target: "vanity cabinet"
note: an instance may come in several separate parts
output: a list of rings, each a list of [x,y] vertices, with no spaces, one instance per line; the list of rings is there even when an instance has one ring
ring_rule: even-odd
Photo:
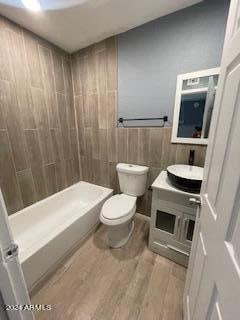
[[[152,186],[153,193],[150,225],[149,244],[149,248],[153,251],[187,267],[192,242],[196,216],[197,206],[192,199],[200,200],[200,194],[194,194],[182,191],[172,186],[168,179],[166,171],[162,171],[154,182]]]

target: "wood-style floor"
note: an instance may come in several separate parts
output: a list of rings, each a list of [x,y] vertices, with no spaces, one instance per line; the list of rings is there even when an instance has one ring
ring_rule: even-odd
[[[32,304],[52,304],[52,311],[40,311],[35,313],[36,320],[52,320],[74,320],[153,320],[182,320],[182,300],[186,269],[150,251],[147,246],[148,236],[148,225],[145,221],[136,218],[134,233],[127,245],[119,249],[109,249],[106,244],[106,228],[102,226],[76,251],[68,261],[61,265],[56,272],[32,298]]]

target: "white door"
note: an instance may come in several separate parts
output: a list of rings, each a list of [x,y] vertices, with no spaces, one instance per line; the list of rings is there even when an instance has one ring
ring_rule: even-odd
[[[184,319],[199,320],[236,320],[240,319],[240,0],[232,0],[229,15],[223,53],[219,84],[213,114],[212,126],[206,160],[206,165],[201,193],[202,199],[202,206],[198,210],[199,216],[196,227],[184,295]]]
[[[18,320],[33,320],[34,318],[33,313],[26,309],[26,305],[30,305],[30,301],[28,293],[22,271],[18,258],[18,252],[17,247],[14,243],[10,228],[9,227],[7,211],[5,205],[2,194],[0,189],[0,300],[4,305],[0,307],[0,311],[1,319]]]

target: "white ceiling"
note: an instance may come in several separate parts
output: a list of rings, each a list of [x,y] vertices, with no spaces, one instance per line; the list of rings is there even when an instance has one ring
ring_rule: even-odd
[[[157,18],[200,2],[202,0],[39,0],[42,8],[41,12],[33,12],[24,8],[20,0],[0,0],[0,13],[12,20],[69,52],[73,52],[77,50],[116,34],[126,31],[132,28]]]

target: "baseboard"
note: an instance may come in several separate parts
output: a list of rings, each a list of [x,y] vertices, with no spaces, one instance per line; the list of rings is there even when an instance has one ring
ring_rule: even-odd
[[[150,217],[142,214],[140,213],[136,213],[136,217],[143,220],[147,222],[150,222]]]

